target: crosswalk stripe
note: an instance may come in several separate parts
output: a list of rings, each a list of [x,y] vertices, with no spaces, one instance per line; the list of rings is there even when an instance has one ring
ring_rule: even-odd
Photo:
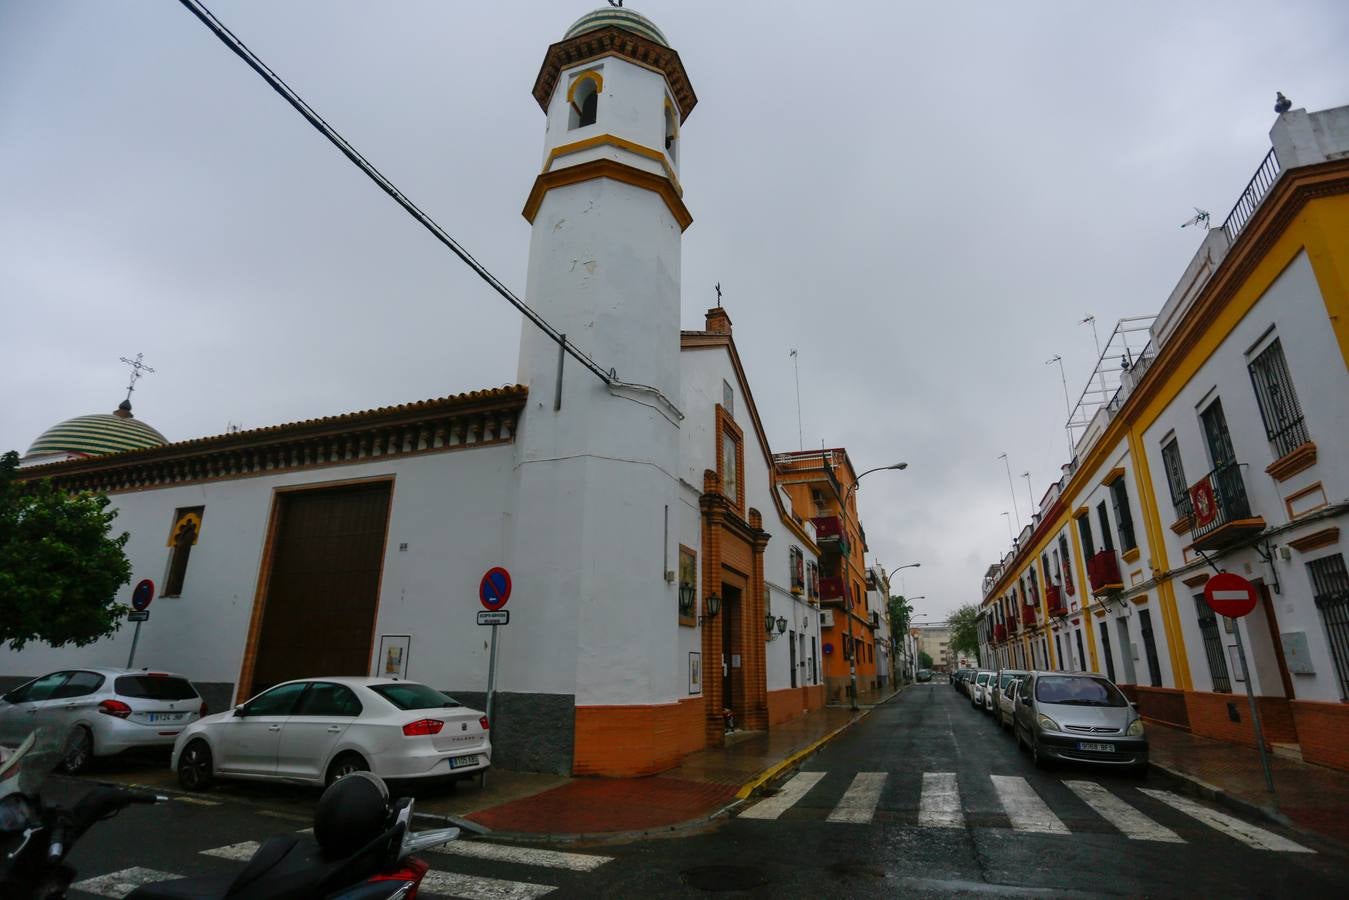
[[[888,773],[860,772],[854,778],[847,791],[826,819],[830,822],[858,823],[865,824],[872,822]]]
[[[557,889],[553,886],[473,876],[435,870],[426,872],[418,891],[418,895],[433,894],[446,894],[457,897],[471,897],[477,900],[527,900],[545,895]]]
[[[991,775],[991,779],[1000,801],[1012,824],[1013,829],[1017,831],[1056,834],[1070,834],[1069,830],[1053,813],[1024,778],[1015,776]]]
[[[762,819],[776,819],[797,802],[824,777],[825,772],[799,772],[783,786],[777,794],[767,798],[739,815],[739,818]]]
[[[1186,843],[1174,831],[1154,821],[1095,782],[1074,780],[1065,780],[1064,784],[1096,812],[1117,828],[1130,839],[1179,843]]]
[[[1276,834],[1204,806],[1168,791],[1144,788],[1138,788],[1142,792],[1203,823],[1232,837],[1253,848],[1282,852],[1314,853],[1314,851]]]
[[[240,861],[248,861],[259,849],[260,843],[252,840],[201,851],[202,854],[225,859]]]
[[[83,880],[72,885],[72,889],[78,890],[104,897],[114,898],[120,900],[142,885],[177,878],[174,874],[141,867],[134,867]]]
[[[918,821],[921,826],[930,827],[964,828],[964,817],[961,806],[956,774],[948,772],[934,773],[924,772],[923,778]]]
[[[511,846],[477,841],[454,841],[428,850],[429,852],[547,867],[567,869],[575,871],[591,871],[611,861],[612,857],[593,854],[581,854],[550,850]]]

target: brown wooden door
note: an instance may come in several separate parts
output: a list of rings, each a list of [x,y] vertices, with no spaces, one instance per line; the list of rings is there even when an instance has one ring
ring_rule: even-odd
[[[284,681],[304,677],[368,674],[390,500],[390,482],[279,494],[271,569],[250,694]]]

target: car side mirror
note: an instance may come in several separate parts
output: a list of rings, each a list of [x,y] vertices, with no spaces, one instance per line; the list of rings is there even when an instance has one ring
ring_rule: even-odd
[[[234,707],[233,714],[236,717],[246,717],[245,708],[243,704],[239,704]]]

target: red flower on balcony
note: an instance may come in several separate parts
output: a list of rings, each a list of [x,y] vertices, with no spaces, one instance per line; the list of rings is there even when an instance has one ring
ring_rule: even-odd
[[[1068,611],[1063,602],[1061,589],[1055,585],[1046,586],[1045,592],[1049,615],[1052,617],[1059,617],[1066,616]]]

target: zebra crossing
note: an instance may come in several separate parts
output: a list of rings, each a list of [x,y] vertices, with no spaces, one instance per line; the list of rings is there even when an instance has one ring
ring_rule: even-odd
[[[1188,843],[1176,830],[1157,821],[1125,797],[1152,799],[1196,823],[1257,850],[1296,853],[1316,852],[1287,838],[1167,790],[1139,787],[1125,788],[1122,797],[1094,780],[1068,779],[1060,782],[1083,806],[1129,840],[1176,844]],[[1015,832],[1051,835],[1070,835],[1072,831],[1026,777],[993,774],[985,776],[1009,826]],[[923,772],[915,821],[920,828],[963,829],[967,825],[967,810],[959,779],[954,772]],[[888,772],[858,772],[827,815],[826,823],[873,823],[892,777]],[[777,820],[800,805],[830,774],[823,771],[801,771],[785,782],[777,792],[738,814],[737,819]],[[900,808],[901,820],[906,819],[911,810]]]
[[[545,871],[537,874],[538,880],[515,880],[452,870],[456,860],[468,859],[530,869],[558,870],[574,874],[591,872],[612,861],[612,857],[596,854],[533,848],[464,839],[418,853],[431,866],[418,891],[418,897],[489,898],[493,900],[533,900],[557,890],[559,885],[545,882],[559,880]],[[178,874],[142,867],[133,867],[79,881],[71,886],[75,892],[120,900],[142,885],[182,877]],[[244,841],[200,851],[200,855],[242,863],[250,859],[260,846],[258,841]]]

